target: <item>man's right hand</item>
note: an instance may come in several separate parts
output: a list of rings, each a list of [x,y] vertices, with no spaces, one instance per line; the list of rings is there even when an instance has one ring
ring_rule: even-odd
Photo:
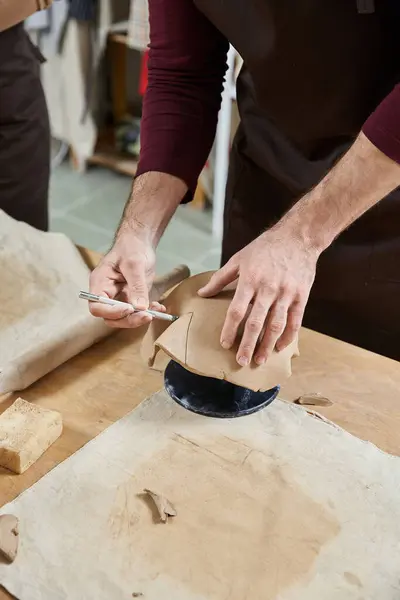
[[[90,293],[120,300],[133,305],[136,309],[143,310],[149,308],[149,290],[153,283],[155,271],[155,249],[167,225],[187,190],[186,184],[174,176],[162,173],[148,172],[135,181],[131,198],[128,202],[113,247],[92,273],[90,279]],[[94,302],[89,304],[90,311],[94,316],[103,318],[108,325],[115,328],[135,328],[150,322],[153,318],[146,314],[115,306],[110,306]],[[154,301],[150,308],[160,311],[165,311],[165,307]]]
[[[90,293],[118,299],[131,304],[137,309],[144,310],[149,307],[149,291],[153,283],[155,264],[155,251],[150,241],[144,235],[131,230],[119,233],[112,249],[101,261],[97,268],[93,271],[90,277]],[[109,326],[117,328],[136,328],[151,321],[151,316],[116,306],[115,307],[93,302],[90,306],[90,311],[94,316],[103,318]],[[151,307],[157,310],[163,310],[162,306],[154,302]]]

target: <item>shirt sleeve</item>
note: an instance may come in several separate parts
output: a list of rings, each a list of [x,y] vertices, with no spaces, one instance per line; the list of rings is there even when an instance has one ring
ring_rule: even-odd
[[[225,38],[195,6],[193,0],[149,0],[150,36],[148,71],[148,86],[144,98],[141,125],[141,148],[137,176],[150,171],[157,171],[173,175],[183,180],[189,188],[188,201],[195,190],[198,177],[206,161],[214,140],[226,66],[226,60],[229,44]]]
[[[370,141],[388,157],[400,164],[400,83],[393,90],[381,103],[366,121],[363,127],[363,132]]]

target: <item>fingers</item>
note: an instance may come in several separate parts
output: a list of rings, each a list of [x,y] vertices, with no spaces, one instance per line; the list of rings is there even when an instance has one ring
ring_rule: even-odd
[[[109,326],[113,328],[135,328],[143,326],[149,324],[153,320],[152,316],[142,312],[132,312],[131,313],[124,315],[120,318],[115,319],[112,317],[109,319],[105,319],[105,323]],[[166,311],[166,307],[158,302],[151,302],[150,308],[157,311],[165,313]]]
[[[94,302],[89,302],[89,308],[92,315],[98,317],[103,318],[106,324],[113,328],[137,328],[146,325],[152,321],[152,316],[142,312],[135,312],[134,308],[126,308],[118,306],[110,306]],[[106,283],[103,288],[97,287],[91,287],[91,290],[96,289],[92,293],[114,297],[122,291],[122,284],[117,284],[110,280],[109,284]],[[167,308],[158,302],[152,302],[150,308],[157,311],[165,313]],[[98,285],[95,278],[93,286]]]
[[[250,304],[253,298],[253,289],[239,280],[239,283],[231,303],[228,309],[227,313],[221,334],[221,344],[224,349],[228,349],[232,347],[238,334],[238,329],[246,315]]]
[[[123,329],[130,328],[137,328],[149,324],[152,320],[152,316],[142,312],[133,313],[123,318],[119,319],[105,319],[105,323],[110,327],[115,328],[119,328]]]
[[[99,295],[121,299],[133,305],[136,309],[143,310],[147,309],[149,304],[148,293],[148,286],[146,278],[146,261],[141,257],[134,259],[126,258],[116,262],[109,254],[91,274],[90,279],[90,292]],[[93,316],[104,319],[110,326],[110,321],[117,321],[116,327],[126,327],[133,328],[150,321],[148,316],[144,319],[143,315],[139,317],[138,313],[132,308],[120,306],[111,306],[94,302],[89,302],[89,310]],[[157,302],[155,309],[165,313],[165,309]]]
[[[143,312],[135,312],[132,307],[132,310],[123,311],[118,307],[108,307],[104,307],[112,310],[106,312],[109,312],[110,316],[105,318],[105,323],[109,326],[115,328],[137,328],[148,324],[152,321],[153,317]],[[164,313],[166,312],[166,307],[158,302],[153,302],[150,306],[151,309]],[[101,311],[104,306],[94,302],[91,311],[96,317],[96,312]]]
[[[227,264],[211,278],[210,282],[198,293],[202,296],[210,296],[216,294],[234,280],[237,279],[237,288],[233,299],[228,309],[221,336],[221,345],[226,349],[232,348],[240,326],[243,331],[236,357],[237,362],[242,366],[248,365],[254,357],[256,364],[262,364],[266,362],[275,349],[283,350],[293,341],[300,327],[306,303],[315,277],[316,265],[319,256],[318,252],[311,252],[309,248],[305,248],[294,239],[291,231],[273,227],[257,238],[232,258]]]
[[[240,325],[245,320],[243,335],[241,339],[236,357],[238,364],[243,367],[249,365],[253,358],[258,365],[264,364],[269,358],[275,349],[280,351],[287,347],[295,338],[300,328],[305,307],[305,302],[300,299],[293,301],[292,296],[286,293],[277,298],[275,293],[263,288],[253,300],[254,289],[251,285],[240,280],[234,297],[228,310],[221,336],[221,344],[223,348],[228,349],[232,347],[237,337]],[[253,301],[253,305],[247,317],[249,305]]]
[[[113,264],[103,261],[102,263],[91,272],[89,279],[89,291],[94,294],[99,295],[106,296],[113,298],[118,294],[124,282],[124,278],[115,270]]]
[[[120,261],[120,270],[124,277],[128,285],[128,292],[129,300],[136,309],[143,310],[147,309],[149,306],[149,296],[148,283],[146,277],[146,266],[143,257],[134,258],[129,257]]]
[[[101,318],[108,320],[119,320],[127,318],[135,313],[133,308],[126,308],[119,306],[111,306],[102,304],[98,302],[89,302],[89,309],[92,315],[96,317]]]
[[[293,342],[301,327],[302,322],[304,314],[306,303],[300,300],[296,300],[291,306],[288,312],[287,321],[284,331],[278,340],[276,346],[276,350],[280,351],[284,350],[289,344]]]
[[[151,309],[154,310],[165,313],[166,311],[166,307],[158,302],[152,302],[150,306]]]
[[[89,285],[90,292],[94,294],[111,298],[117,298],[123,287],[124,281],[121,275],[115,271],[113,264],[104,261],[90,274]],[[125,308],[117,306],[113,307],[95,302],[89,302],[89,310],[93,316],[105,319],[121,319],[134,312],[133,309]]]
[[[286,297],[278,298],[271,307],[268,314],[265,325],[265,330],[256,353],[255,360],[257,364],[264,364],[268,359],[274,350],[277,342],[285,330],[287,323],[290,300]]]
[[[238,276],[238,268],[237,264],[233,261],[229,261],[226,265],[219,270],[214,273],[206,286],[205,286],[198,291],[198,294],[203,297],[210,297],[214,296],[220,292],[229,284],[236,280]]]
[[[248,317],[245,326],[244,331],[237,354],[237,362],[242,366],[247,366],[252,359],[258,340],[263,329],[270,305],[271,304],[267,297],[263,301],[256,299]]]

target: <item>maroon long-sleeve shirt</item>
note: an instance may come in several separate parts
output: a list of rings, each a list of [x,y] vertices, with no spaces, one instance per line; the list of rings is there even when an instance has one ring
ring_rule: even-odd
[[[153,170],[174,175],[185,181],[189,189],[187,200],[195,190],[198,178],[210,151],[215,135],[224,77],[226,70],[226,57],[229,45],[226,39],[189,0],[149,0],[150,24],[149,80],[143,107],[141,130],[141,155],[136,176]],[[373,144],[389,157],[400,164],[400,85],[397,85],[364,124],[363,131]]]

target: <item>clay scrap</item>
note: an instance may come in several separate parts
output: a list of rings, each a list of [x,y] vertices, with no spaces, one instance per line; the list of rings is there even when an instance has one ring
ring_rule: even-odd
[[[169,517],[173,517],[177,516],[176,510],[167,498],[152,491],[148,489],[143,490],[147,495],[151,497],[156,507],[160,518],[160,522],[167,523]]]
[[[187,279],[174,289],[164,302],[168,313],[180,316],[178,320],[171,324],[155,319],[150,325],[142,343],[142,357],[150,367],[161,370],[166,367],[165,356],[174,360],[191,372],[219,379],[224,379],[234,384],[256,391],[265,391],[280,384],[291,375],[291,362],[293,357],[298,355],[298,339],[281,352],[273,352],[266,364],[258,366],[253,362],[246,367],[240,367],[236,360],[239,338],[231,350],[224,350],[220,343],[220,336],[227,311],[235,291],[228,288],[213,298],[201,298],[196,292],[210,280],[212,272],[207,272]]]
[[[7,514],[0,516],[0,556],[9,563],[12,563],[15,559],[17,555],[18,549],[19,534],[18,527],[18,519],[12,515]]]
[[[25,472],[60,436],[62,432],[62,417],[58,412],[43,408],[19,398],[0,417],[0,466],[19,474]]]
[[[327,398],[318,393],[311,393],[300,396],[295,402],[296,404],[308,406],[319,406],[323,407],[332,406],[333,402]]]

